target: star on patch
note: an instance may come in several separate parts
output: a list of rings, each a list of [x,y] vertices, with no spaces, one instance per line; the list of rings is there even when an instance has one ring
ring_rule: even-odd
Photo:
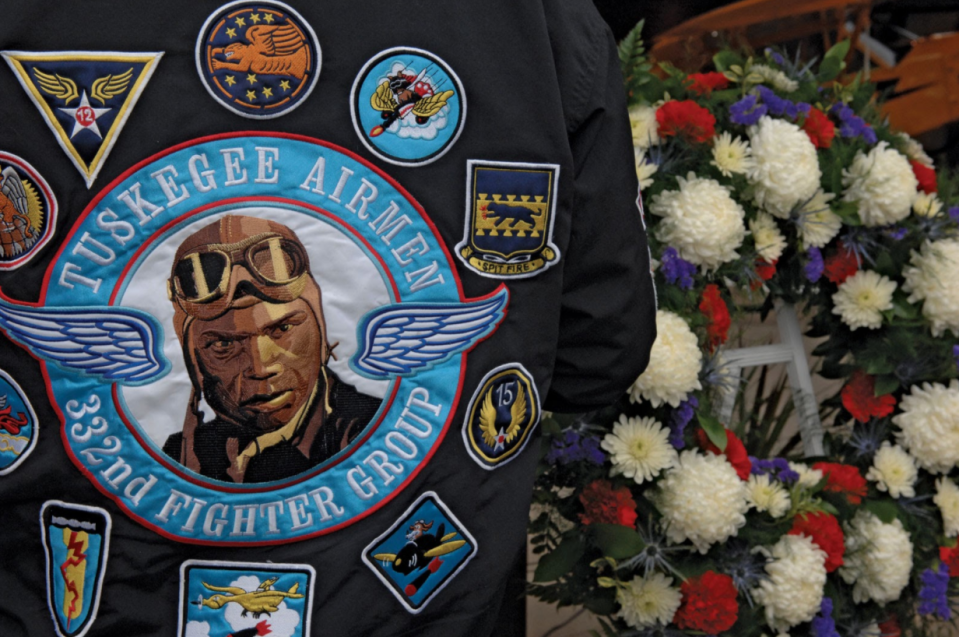
[[[80,52],[40,52],[4,51],[2,55],[56,137],[58,142],[85,179],[87,187],[91,187],[155,69],[163,53]]]

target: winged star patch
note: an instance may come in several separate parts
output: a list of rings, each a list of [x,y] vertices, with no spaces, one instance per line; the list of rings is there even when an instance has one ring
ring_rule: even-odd
[[[359,73],[352,88],[351,105],[354,127],[362,143],[380,159],[397,165],[420,166],[436,161],[451,148],[462,131],[466,114],[466,95],[459,78],[447,64],[436,55],[421,49],[401,47],[383,51],[367,62]]]
[[[207,137],[176,146],[128,170],[91,202],[48,267],[38,303],[16,302],[0,293],[0,332],[39,358],[47,390],[61,417],[61,437],[70,460],[130,517],[170,539],[199,544],[250,546],[294,541],[340,530],[389,502],[426,466],[451,425],[461,396],[468,352],[497,329],[506,316],[509,292],[502,283],[483,297],[465,298],[454,261],[426,211],[392,178],[352,154],[329,143],[296,135],[247,133]]]
[[[58,140],[60,145],[83,176],[89,189],[95,180],[139,98],[150,79],[163,53],[86,52],[80,51],[45,52],[4,51],[2,55]]]
[[[467,450],[476,462],[485,469],[493,469],[509,462],[522,452],[540,418],[541,413],[538,391],[530,373],[520,363],[512,363],[498,367],[486,374],[471,399],[463,429],[463,437]]]
[[[469,268],[486,277],[505,279],[532,277],[557,263],[560,256],[559,248],[552,243],[553,228],[555,220],[556,195],[560,166],[551,164],[533,164],[469,160],[467,166],[467,195],[464,240],[456,246],[456,254]]]

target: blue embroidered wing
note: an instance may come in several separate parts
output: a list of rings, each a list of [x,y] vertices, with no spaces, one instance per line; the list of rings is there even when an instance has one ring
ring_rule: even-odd
[[[406,376],[429,368],[467,349],[494,330],[504,317],[504,311],[509,293],[505,288],[490,298],[479,301],[449,304],[435,303],[401,303],[376,309],[367,314],[358,327],[358,349],[351,362],[352,369],[367,377],[377,379],[387,379],[394,376]]]
[[[99,378],[106,381],[130,385],[144,384],[165,375],[170,370],[170,364],[162,353],[162,328],[153,316],[137,310],[114,307],[90,308],[56,308],[23,306],[0,301],[0,326],[12,340],[19,342],[35,355],[68,370]]]

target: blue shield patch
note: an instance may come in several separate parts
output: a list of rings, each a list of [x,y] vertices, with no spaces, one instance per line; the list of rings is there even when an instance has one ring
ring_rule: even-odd
[[[434,492],[426,492],[401,516],[391,528],[371,543],[363,552],[362,559],[410,613],[419,613],[455,575],[459,573],[477,552],[477,542]]]
[[[42,507],[40,517],[42,537],[46,555],[48,603],[57,635],[61,637],[81,637],[87,633],[96,617],[109,549],[111,519],[108,513],[100,508],[49,500]]]
[[[552,242],[553,227],[555,219],[556,195],[559,166],[550,164],[526,164],[469,160],[468,165],[467,208],[464,240],[456,246],[457,255],[468,267],[484,276],[495,278],[524,278],[536,275],[557,262],[560,256],[559,249]]]
[[[245,637],[311,637],[310,622],[312,612],[315,571],[310,565],[189,560],[181,566],[180,607],[178,637],[191,637],[197,635]]]
[[[26,395],[16,382],[5,372],[0,369],[0,475],[6,475],[19,466],[34,449],[38,435],[38,420]]]
[[[2,54],[33,102],[40,111],[62,148],[84,177],[88,188],[92,185],[117,139],[133,108],[153,73],[163,53],[71,52],[37,52],[7,51]]]

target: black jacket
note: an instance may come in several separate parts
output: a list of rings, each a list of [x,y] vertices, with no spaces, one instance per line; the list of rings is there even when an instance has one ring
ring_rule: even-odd
[[[137,162],[187,140],[218,133],[262,131],[298,134],[330,141],[386,172],[423,205],[450,253],[463,239],[468,160],[559,164],[553,240],[561,255],[554,265],[528,278],[501,280],[480,275],[453,255],[464,298],[484,298],[505,282],[510,294],[508,313],[497,329],[468,352],[459,403],[448,432],[423,469],[387,505],[332,533],[284,544],[240,548],[182,543],[161,535],[135,522],[74,466],[64,447],[64,407],[50,401],[39,361],[0,334],[0,367],[14,376],[31,400],[41,425],[35,450],[15,471],[0,477],[3,528],[0,544],[0,634],[7,637],[52,635],[39,511],[43,503],[53,499],[103,508],[112,516],[113,532],[98,614],[87,637],[174,635],[177,631],[181,566],[189,559],[310,564],[317,570],[311,626],[315,635],[490,635],[502,604],[505,579],[524,550],[532,481],[541,453],[538,430],[513,461],[488,471],[469,456],[461,432],[471,397],[487,373],[498,366],[519,362],[533,376],[544,410],[585,411],[612,403],[644,369],[655,333],[655,301],[618,59],[610,32],[588,0],[413,1],[400,4],[349,0],[290,2],[315,30],[322,48],[322,67],[314,92],[296,109],[276,119],[251,120],[232,114],[212,99],[198,77],[194,51],[200,27],[221,3],[174,0],[152,3],[100,0],[77,3],[6,0],[0,27],[0,51],[162,51],[166,52],[89,190],[11,70],[0,64],[0,149],[28,160],[48,181],[61,206],[54,239],[27,266],[0,274],[0,291],[15,302],[37,302],[44,275],[63,239],[98,192]],[[421,167],[397,166],[378,159],[359,140],[350,119],[350,90],[360,68],[382,50],[400,46],[417,47],[441,56],[462,80],[469,106],[460,137],[441,158]],[[360,558],[367,546],[398,520],[420,494],[435,491],[479,544],[470,562],[417,614],[408,613]]]

